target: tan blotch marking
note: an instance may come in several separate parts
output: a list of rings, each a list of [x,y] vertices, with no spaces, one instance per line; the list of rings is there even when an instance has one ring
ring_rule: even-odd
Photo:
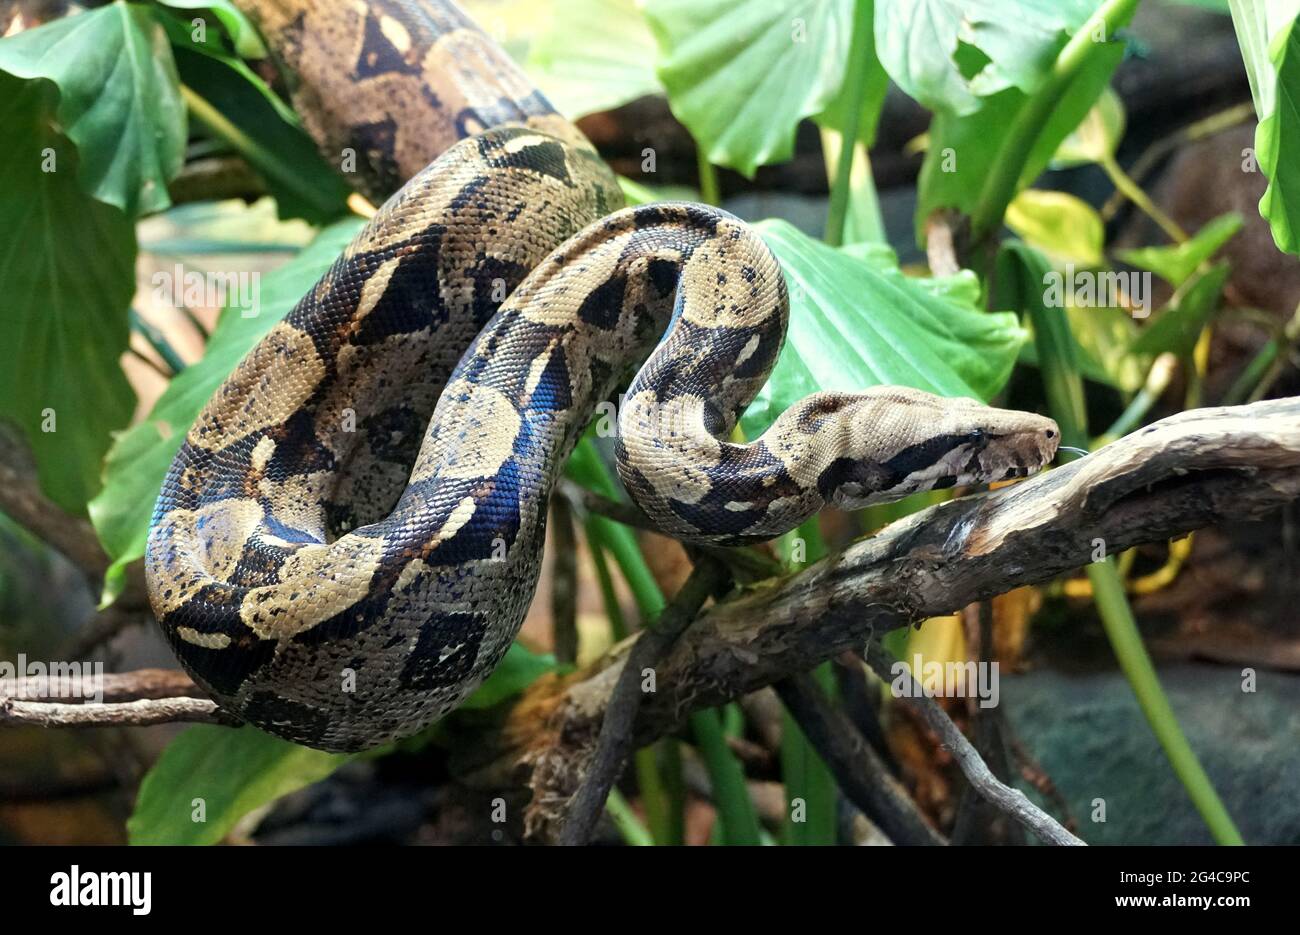
[[[483,386],[474,387],[464,381],[457,381],[444,390],[442,398],[445,402],[435,412],[434,423],[444,427],[440,435],[426,440],[410,476],[413,483],[436,475],[453,479],[493,476],[511,455],[523,421],[511,401],[497,390]],[[465,401],[457,398],[466,393]]]
[[[402,261],[402,257],[394,257],[384,262],[365,283],[362,288],[360,298],[355,312],[352,318],[352,329],[354,333],[364,319],[369,315],[385,292],[393,274]]]
[[[379,22],[381,31],[393,46],[404,55],[410,51],[412,43],[409,32],[401,22],[387,15],[381,15]]]
[[[383,541],[349,535],[329,545],[304,546],[286,558],[280,572],[281,583],[249,589],[239,610],[242,621],[260,638],[284,641],[344,612],[368,595],[371,579],[381,563],[384,547]]]
[[[325,371],[309,335],[284,322],[276,325],[238,366],[205,407],[187,436],[187,441],[195,447],[212,450],[227,446],[260,430],[280,425],[301,408],[315,390]]]
[[[274,453],[276,446],[274,440],[269,437],[263,437],[255,446],[250,458],[251,469],[258,474],[262,474]]]
[[[232,641],[228,635],[220,633],[202,633],[192,628],[182,626],[176,629],[177,636],[186,643],[209,649],[226,649]]]

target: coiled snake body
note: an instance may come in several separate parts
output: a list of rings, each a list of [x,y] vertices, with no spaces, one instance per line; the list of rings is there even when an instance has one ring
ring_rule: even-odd
[[[784,338],[788,302],[781,271],[763,242],[739,220],[704,205],[666,204],[625,209],[614,178],[576,129],[557,116],[496,47],[451,6],[441,2],[250,0],[244,2],[293,78],[295,103],[327,155],[357,154],[357,187],[376,199],[401,185],[320,281],[238,366],[195,421],[166,477],[150,531],[145,566],[154,610],[182,664],[233,715],[289,739],[324,749],[357,750],[412,733],[454,708],[493,670],[513,640],[537,586],[549,491],[594,411],[643,360],[618,413],[617,469],[634,501],[666,532],[684,540],[730,544],[771,538],[794,527],[828,502],[851,509],[918,490],[1030,474],[1052,457],[1056,428],[1048,419],[890,386],[856,394],[820,393],[793,406],[758,440],[742,446],[724,440],[769,373]]]

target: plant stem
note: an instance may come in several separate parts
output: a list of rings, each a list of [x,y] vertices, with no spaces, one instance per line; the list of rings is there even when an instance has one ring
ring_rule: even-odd
[[[838,162],[831,181],[829,205],[824,240],[828,245],[838,247],[843,243],[853,181],[853,170],[862,109],[866,99],[869,60],[874,50],[874,37],[871,19],[866,18],[861,22],[855,22],[851,38],[844,81],[849,90],[849,96],[844,126],[840,128]],[[867,184],[873,184],[868,175]]]
[[[783,712],[780,759],[786,798],[786,818],[781,841],[785,845],[808,846],[831,845],[836,844],[837,830],[836,800],[838,787],[830,770],[813,747],[789,710]],[[792,569],[820,559],[827,553],[817,516],[813,516],[781,540],[780,551]],[[814,670],[814,677],[821,688],[832,699],[835,695],[834,676],[829,662]],[[792,561],[793,545],[801,540],[805,552],[799,561]]]
[[[1016,194],[1022,173],[1042,128],[1072,82],[1100,44],[1092,38],[1099,31],[1107,37],[1128,23],[1137,9],[1139,0],[1105,0],[1068,40],[1056,59],[1042,86],[1031,96],[1015,117],[987,179],[971,218],[973,241],[977,244],[987,241],[1000,227],[1007,207]]]
[[[714,801],[722,827],[722,839],[726,845],[757,845],[761,843],[760,828],[756,812],[747,788],[743,771],[727,744],[718,714],[715,710],[707,709],[693,713],[688,720],[698,748],[710,776]]]
[[[171,371],[171,375],[179,374],[186,366],[184,361],[159,329],[142,317],[134,307],[128,310],[130,328],[142,337],[160,357]]]
[[[720,201],[720,188],[716,168],[709,160],[704,149],[697,142],[696,147],[700,197],[702,202],[716,207]]]
[[[604,807],[627,844],[634,846],[653,846],[655,842],[647,828],[641,823],[627,802],[617,789],[611,789]]]
[[[1139,425],[1154,404],[1164,392],[1171,380],[1177,364],[1177,359],[1172,353],[1164,352],[1158,356],[1152,364],[1143,386],[1133,398],[1123,412],[1105,432],[1097,439],[1092,447],[1099,448],[1127,434]]]
[[[1093,587],[1094,597],[1104,627],[1121,667],[1137,698],[1139,705],[1177,775],[1217,842],[1226,845],[1240,845],[1244,842],[1211,782],[1182,732],[1143,644],[1121,583],[1110,559],[1089,566],[1087,571]]]
[[[1154,203],[1141,187],[1125,172],[1115,159],[1112,153],[1106,152],[1098,163],[1118,190],[1149,217],[1176,243],[1182,244],[1188,240],[1188,235],[1179,225]]]

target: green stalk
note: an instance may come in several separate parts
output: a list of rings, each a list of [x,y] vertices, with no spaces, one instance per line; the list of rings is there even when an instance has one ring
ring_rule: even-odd
[[[868,68],[874,49],[873,21],[868,17],[856,17],[850,44],[844,80],[849,89],[848,109],[840,135],[838,161],[831,183],[830,196],[824,240],[828,245],[838,247],[843,243],[852,189],[853,170],[862,110],[868,89]],[[874,185],[869,175],[865,182],[874,191]]]
[[[1144,191],[1121,167],[1110,152],[1104,152],[1099,160],[1099,164],[1116,188],[1120,192],[1148,216],[1176,243],[1182,244],[1188,240],[1188,235],[1179,225],[1155,204]]]
[[[780,757],[786,800],[786,818],[782,833],[782,844],[789,846],[810,846],[833,845],[837,839],[837,786],[833,775],[804,735],[793,716],[786,710],[783,717]],[[781,540],[780,551],[789,565],[794,540],[802,538],[806,549],[803,564],[813,562],[827,554],[818,519],[815,515]],[[814,677],[830,697],[834,697],[835,689],[831,663],[827,662],[814,669]],[[800,820],[796,821],[796,805],[801,804]]]
[[[611,789],[605,808],[627,844],[634,846],[653,846],[655,842],[647,828],[639,820],[627,802],[617,789]]]
[[[1173,354],[1166,352],[1159,355],[1152,364],[1143,386],[1135,395],[1123,412],[1105,432],[1096,441],[1094,447],[1099,448],[1127,434],[1135,429],[1164,392],[1171,380],[1176,367],[1176,359]]]
[[[716,206],[720,203],[720,187],[716,167],[710,162],[704,149],[697,142],[696,146],[699,188],[701,202],[711,205]]]
[[[1096,606],[1111,646],[1144,714],[1179,779],[1219,844],[1241,844],[1242,839],[1180,728],[1141,639],[1118,570],[1111,560],[1088,565]],[[1031,319],[1050,411],[1061,431],[1061,444],[1086,448],[1088,440],[1082,381],[1078,367],[1075,341],[1063,311],[1044,308],[1039,288],[1037,300],[1025,301],[1035,283],[1042,283],[1041,272],[1025,268],[1029,274],[1020,297]],[[1077,456],[1066,453],[1061,458],[1072,459]]]
[[[694,712],[689,719],[689,724],[711,780],[714,802],[722,829],[722,840],[727,845],[760,845],[761,835],[757,815],[746,785],[743,770],[727,744],[721,721],[716,711],[711,709]]]
[[[971,218],[972,239],[978,244],[987,241],[1001,226],[1007,207],[1016,194],[1022,173],[1042,128],[1074,79],[1101,44],[1093,40],[1093,35],[1100,29],[1106,37],[1127,24],[1135,13],[1139,0],[1105,0],[1067,42],[1058,56],[1042,86],[1032,95],[1016,115],[990,172]]]
[[[287,163],[277,154],[263,146],[245,133],[208,101],[187,85],[182,84],[180,88],[181,94],[192,116],[220,139],[228,144],[247,159],[257,169],[314,204],[319,195],[311,187],[303,182],[303,174],[295,167]]]
[[[1224,845],[1243,845],[1244,841],[1212,784],[1181,730],[1141,639],[1119,576],[1112,560],[1088,565],[1087,572],[1092,584],[1095,601],[1106,632],[1124,673],[1133,689],[1141,708],[1172,766],[1217,843]]]
[[[160,357],[171,371],[173,375],[179,374],[186,366],[184,361],[168,341],[163,333],[151,323],[145,320],[133,306],[128,311],[130,329],[141,336]]]

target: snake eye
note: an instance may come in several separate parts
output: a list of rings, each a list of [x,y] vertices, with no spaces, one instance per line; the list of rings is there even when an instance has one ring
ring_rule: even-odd
[[[967,439],[970,444],[975,445],[981,445],[986,441],[987,436],[984,430],[977,428],[968,433]]]

